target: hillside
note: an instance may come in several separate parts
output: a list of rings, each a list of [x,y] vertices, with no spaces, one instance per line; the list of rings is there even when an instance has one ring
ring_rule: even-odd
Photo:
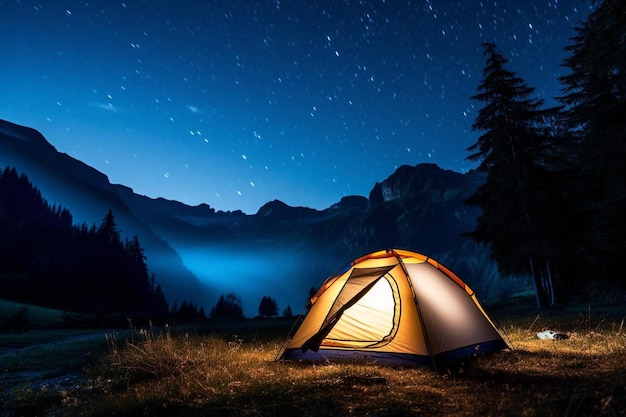
[[[66,154],[60,153],[36,130],[0,120],[0,166],[12,166],[25,173],[46,199],[69,209],[77,223],[99,223],[109,208],[113,210],[123,235],[130,237],[137,235],[145,249],[148,266],[155,275],[170,303],[188,300],[210,309],[221,293],[235,292],[242,298],[246,315],[254,316],[261,297],[268,295],[277,299],[281,311],[289,304],[296,313],[304,305],[310,288],[319,286],[326,277],[345,264],[366,253],[388,247],[406,248],[429,255],[455,271],[486,298],[507,296],[490,288],[500,278],[485,249],[459,235],[472,229],[478,212],[462,203],[483,180],[475,171],[464,174],[444,170],[432,164],[400,167],[387,178],[374,185],[368,197],[351,195],[323,210],[289,206],[278,200],[269,202],[254,215],[217,211],[205,204],[194,207],[161,198],[154,199],[136,194],[127,186],[111,184],[105,175]]]

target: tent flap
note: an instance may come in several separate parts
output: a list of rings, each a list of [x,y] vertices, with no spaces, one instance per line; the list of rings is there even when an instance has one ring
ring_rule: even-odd
[[[310,349],[316,352],[324,339],[330,332],[337,323],[345,311],[357,303],[378,281],[383,276],[392,268],[390,267],[384,267],[380,268],[368,268],[364,269],[354,268],[348,279],[331,307],[328,314],[319,331],[305,342],[301,348],[303,352]]]

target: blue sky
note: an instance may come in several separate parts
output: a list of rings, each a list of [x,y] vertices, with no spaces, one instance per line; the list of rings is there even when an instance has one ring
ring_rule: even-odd
[[[429,162],[461,173],[473,168],[466,150],[480,134],[470,130],[480,104],[473,101],[484,64],[481,42],[495,42],[501,53],[510,59],[509,68],[526,80],[549,105],[560,92],[557,77],[563,73],[560,64],[576,23],[587,16],[590,4],[582,0],[542,1],[236,1],[30,1],[0,0],[1,57],[0,118],[39,129],[56,148],[105,173],[112,183],[123,184],[146,196],[167,198],[192,205],[206,203],[218,210],[241,210],[251,214],[268,201],[279,199],[290,205],[324,209],[346,195],[367,195],[375,183],[386,179],[399,165]]]

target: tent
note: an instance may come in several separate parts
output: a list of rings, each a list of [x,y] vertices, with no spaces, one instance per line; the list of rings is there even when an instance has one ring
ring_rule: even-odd
[[[308,312],[293,335],[288,341],[279,359],[317,362],[362,361],[404,366],[427,366],[437,370],[443,370],[477,354],[502,350],[509,347],[471,289],[456,275],[444,266],[429,257],[408,250],[390,249],[372,253],[356,259],[338,273],[328,278],[311,299]]]

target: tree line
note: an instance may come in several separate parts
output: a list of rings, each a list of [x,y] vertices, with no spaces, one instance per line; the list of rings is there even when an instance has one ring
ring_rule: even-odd
[[[10,300],[76,312],[103,315],[116,315],[132,313],[152,318],[165,318],[181,322],[195,322],[207,320],[204,309],[186,301],[175,303],[170,310],[164,295],[153,274],[149,274],[143,249],[137,236],[123,240],[112,210],[107,211],[100,225],[74,225],[72,215],[66,208],[49,204],[24,173],[19,174],[14,167],[6,167],[0,174],[0,296]],[[221,297],[211,311],[209,318],[216,320],[244,319],[241,299],[234,292]],[[257,310],[260,317],[274,317],[278,315],[278,304],[274,298],[264,295]],[[283,313],[283,317],[292,317],[291,309],[288,305]]]
[[[243,309],[243,305],[240,297],[234,293],[225,294],[227,295],[222,294],[216,304],[211,310],[210,314],[210,318],[216,320],[235,320],[244,318]],[[279,312],[277,300],[269,296],[263,296],[258,307],[258,316],[266,318],[278,316]],[[290,306],[289,305],[282,311],[282,316],[286,318],[292,318],[293,314]]]
[[[471,128],[482,133],[468,149],[468,159],[478,163],[477,169],[485,175],[485,181],[465,203],[482,209],[475,228],[465,235],[487,246],[502,275],[530,275],[534,279],[538,306],[548,306],[591,295],[600,290],[605,294],[622,294],[626,281],[619,264],[626,250],[626,3],[622,0],[598,1],[587,19],[577,25],[562,66],[568,71],[559,80],[563,90],[556,107],[546,108],[544,101],[535,97],[535,90],[507,67],[508,61],[492,42],[483,44],[486,61],[474,100],[483,104]],[[143,251],[137,237],[122,241],[111,210],[106,214],[100,226],[73,226],[71,214],[64,208],[47,204],[36,189],[13,169],[6,168],[0,179],[0,290],[5,297],[76,311],[168,310],[160,288],[148,274]],[[221,297],[210,316],[242,316],[241,302],[234,294]],[[263,299],[259,309],[260,315],[272,315],[276,312],[271,299]]]
[[[620,265],[626,249],[626,1],[606,0],[597,4],[587,19],[575,27],[575,33],[565,51],[569,54],[562,64],[568,73],[559,78],[563,95],[557,98],[558,106],[545,109],[544,101],[534,96],[535,90],[506,66],[508,61],[492,42],[483,44],[486,61],[478,91],[472,98],[483,104],[472,126],[473,130],[482,132],[476,142],[468,148],[469,160],[479,162],[478,168],[485,176],[485,181],[465,203],[482,209],[476,228],[466,235],[489,246],[493,258],[504,275],[530,275],[534,279],[538,306],[548,306],[580,298],[603,289],[605,294],[619,294],[626,284]]]
[[[135,312],[160,316],[168,313],[168,305],[160,286],[156,284],[154,275],[150,276],[145,262],[146,258],[138,238],[122,239],[111,210],[107,211],[100,226],[74,225],[71,213],[63,207],[49,204],[24,174],[18,174],[15,168],[7,167],[0,173],[0,292],[3,298],[69,311],[99,314],[115,314]]]

